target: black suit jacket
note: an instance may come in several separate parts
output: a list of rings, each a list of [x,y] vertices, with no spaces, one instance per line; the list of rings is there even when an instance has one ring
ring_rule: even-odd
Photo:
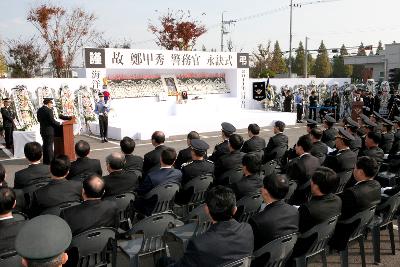
[[[49,167],[50,166],[39,163],[40,164],[32,164],[30,165],[26,168],[16,172],[15,174],[14,185],[14,189],[22,189],[28,186],[39,183],[44,182],[49,182],[51,176],[50,172]]]
[[[166,148],[166,146],[162,144],[158,146],[153,150],[149,152],[144,155],[143,168],[143,176],[144,176],[148,173],[159,168],[160,168],[160,159],[162,151]]]
[[[260,193],[260,190],[263,185],[263,181],[259,174],[254,174],[247,176],[243,176],[242,180],[232,185],[232,188],[235,193],[236,197],[237,201],[238,200],[246,196],[256,195],[254,194]]]
[[[321,139],[321,141],[325,143],[328,146],[332,148],[336,147],[335,146],[335,138],[337,134],[337,129],[332,127],[333,128],[329,128],[325,130],[324,129],[323,135]]]
[[[389,154],[393,145],[394,141],[395,138],[393,133],[389,132],[391,133],[388,133],[382,134],[382,137],[380,147],[384,152],[385,154]]]
[[[1,109],[1,113],[3,121],[3,127],[6,128],[12,128],[14,125],[13,121],[15,118],[15,114],[12,110],[11,107],[7,108],[6,107],[2,107]]]
[[[383,163],[384,159],[384,153],[382,149],[378,147],[372,147],[374,148],[367,149],[367,148],[363,150],[359,153],[359,157],[364,156],[368,156],[375,159],[380,166]]]
[[[138,184],[138,178],[135,173],[131,172],[127,172],[123,170],[118,170],[120,171],[115,171],[106,176],[103,177],[103,178],[105,182],[105,192],[104,197],[113,196],[124,193],[128,192],[132,192],[137,188]]]
[[[213,162],[209,160],[204,159],[202,160],[195,160],[183,164],[181,169],[182,173],[182,186],[183,186],[188,182],[194,178],[198,177],[202,175],[209,174],[213,175],[214,173],[214,164]]]
[[[328,152],[328,148],[326,144],[321,141],[316,141],[318,142],[313,143],[310,153],[310,154],[319,159],[321,165],[324,162],[327,156]]]
[[[400,151],[400,130],[396,130],[398,131],[394,134],[394,142],[392,147],[389,153],[390,155],[394,155],[398,152]]]
[[[68,175],[67,178],[69,180],[73,180],[82,181],[90,175],[95,173],[101,176],[102,174],[102,170],[100,162],[98,159],[93,159],[86,157],[82,158],[78,158],[73,162],[71,164],[70,170]]]
[[[284,156],[288,148],[288,137],[282,133],[278,133],[270,138],[266,147],[264,150],[264,158],[263,162],[267,162],[271,160],[277,160],[279,165],[280,159]]]
[[[141,172],[142,172],[143,168],[143,158],[139,156],[131,154],[127,154],[126,156],[125,154],[125,161],[124,170],[127,171],[137,170]]]
[[[24,225],[27,221],[17,221],[13,218],[9,219],[3,220],[0,221],[0,253],[4,251],[14,250],[15,248],[15,239],[19,231]]]
[[[214,163],[222,156],[226,154],[229,154],[229,144],[228,140],[224,140],[224,141],[216,145],[214,150],[212,154],[209,158],[209,160],[213,161]]]
[[[242,147],[241,151],[245,153],[254,152],[263,150],[266,146],[266,143],[264,139],[258,136],[253,136],[253,137],[245,141]]]
[[[54,137],[55,130],[61,126],[61,123],[55,120],[53,110],[52,110],[46,106],[43,106],[38,109],[37,113],[37,117],[38,121],[40,124],[40,131],[41,135],[53,135]]]
[[[212,225],[205,233],[191,239],[190,239],[183,257],[182,257],[180,261],[172,266],[192,266],[211,267],[220,266],[240,259],[251,255],[253,251],[253,233],[250,226],[246,223],[240,223],[233,219],[230,220],[216,223]]]
[[[177,158],[174,164],[174,167],[177,169],[181,169],[182,165],[183,164],[191,161],[192,159],[191,153],[191,149],[192,148],[188,147],[187,148],[180,150],[178,154]]]
[[[215,166],[214,175],[217,179],[224,173],[227,171],[236,169],[240,169],[242,165],[242,159],[244,155],[244,153],[243,153],[238,150],[236,150],[222,156],[215,162]]]
[[[328,167],[335,171],[337,173],[353,170],[357,161],[357,156],[352,150],[348,149],[340,151],[337,151],[337,150],[329,154],[324,163],[324,166]]]
[[[117,205],[114,201],[108,200],[88,200],[79,205],[73,206],[62,211],[60,217],[64,219],[67,222],[71,229],[73,236],[91,229],[102,227],[109,227],[118,228],[119,224],[119,214]]]

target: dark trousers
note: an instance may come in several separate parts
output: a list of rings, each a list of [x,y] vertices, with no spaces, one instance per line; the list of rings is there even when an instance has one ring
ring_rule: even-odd
[[[99,116],[99,121],[100,133],[100,137],[103,138],[107,138],[108,122],[108,116],[100,115]]]
[[[303,105],[296,104],[298,105],[296,105],[297,109],[297,121],[300,121],[302,119],[303,111]]]
[[[6,144],[6,148],[12,148],[13,142],[13,127],[4,127],[5,139]]]
[[[309,107],[309,119],[312,119],[316,121],[316,113],[317,107]]]
[[[54,152],[53,148],[54,142],[54,135],[40,135],[42,136],[43,144],[43,164],[49,165],[52,160],[53,160],[54,156]]]

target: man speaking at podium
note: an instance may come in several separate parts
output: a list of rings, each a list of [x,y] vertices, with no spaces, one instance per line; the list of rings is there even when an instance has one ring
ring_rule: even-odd
[[[55,120],[53,110],[53,98],[44,98],[43,102],[43,106],[38,109],[37,113],[37,117],[40,124],[40,132],[43,142],[43,164],[49,165],[52,160],[53,160],[54,156],[54,151],[53,149],[55,132],[60,131],[60,126],[64,123]],[[59,115],[59,118],[65,120],[71,120],[73,116],[67,116]]]

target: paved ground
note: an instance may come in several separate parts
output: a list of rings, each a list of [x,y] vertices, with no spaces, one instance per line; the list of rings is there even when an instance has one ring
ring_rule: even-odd
[[[107,143],[101,143],[97,137],[92,137],[83,135],[75,137],[75,141],[82,139],[88,141],[91,147],[90,157],[100,159],[104,172],[106,172],[105,161],[105,157],[110,153],[114,151],[119,151],[119,142],[112,140]],[[381,266],[400,267],[400,245],[399,236],[395,233],[396,245],[397,247],[395,256],[391,255],[390,250],[390,244],[387,231],[381,231],[382,239],[381,248]],[[23,159],[13,159],[8,156],[9,152],[0,150],[0,162],[5,166],[7,174],[6,180],[10,186],[13,186],[13,178],[15,172],[26,167],[27,161]],[[299,136],[306,133],[305,126],[300,124],[295,126],[288,126],[284,133],[289,136],[289,147],[293,146]],[[221,141],[220,132],[213,132],[211,133],[202,133],[201,136],[212,148],[207,152],[211,153],[214,146]],[[178,150],[186,147],[186,136],[173,136],[167,139],[166,144]],[[350,266],[361,266],[358,245],[353,245],[350,251],[350,256],[349,260]],[[145,141],[137,141],[135,153],[142,156],[153,148],[149,140]],[[371,236],[369,236],[366,246],[367,265],[372,267],[373,263]],[[328,257],[328,266],[340,266],[340,258],[336,255],[332,255]],[[272,127],[263,127],[260,135],[268,140],[269,137],[273,135]],[[320,256],[316,256],[310,260],[310,266],[321,266]],[[247,140],[247,129],[241,129],[237,131]]]

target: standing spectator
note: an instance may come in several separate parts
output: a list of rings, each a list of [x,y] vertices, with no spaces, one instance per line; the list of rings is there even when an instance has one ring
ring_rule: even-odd
[[[100,100],[96,103],[95,108],[95,112],[98,116],[100,131],[100,139],[101,137],[103,143],[108,141],[107,137],[108,135],[108,114],[110,110],[109,105],[104,101],[104,97],[103,93],[98,93],[99,99]]]
[[[14,124],[15,114],[12,110],[10,106],[10,100],[9,98],[5,98],[3,99],[4,103],[4,107],[1,108],[1,113],[3,121],[3,128],[5,136],[6,148],[8,149],[12,149],[13,147],[13,134]]]
[[[291,91],[289,90],[287,90],[285,94],[285,97],[283,105],[284,105],[284,112],[292,112],[292,107],[293,95]]]
[[[303,89],[300,89],[298,93],[296,95],[295,100],[297,115],[297,123],[302,123],[303,107]]]
[[[331,102],[331,106],[334,107],[335,121],[339,120],[340,116],[340,107],[341,103],[340,98],[337,91],[335,90],[332,95]]]
[[[318,102],[318,96],[317,98],[316,93],[314,90],[311,93],[310,97],[309,95],[309,119],[314,119],[312,120],[316,121],[316,114]]]

